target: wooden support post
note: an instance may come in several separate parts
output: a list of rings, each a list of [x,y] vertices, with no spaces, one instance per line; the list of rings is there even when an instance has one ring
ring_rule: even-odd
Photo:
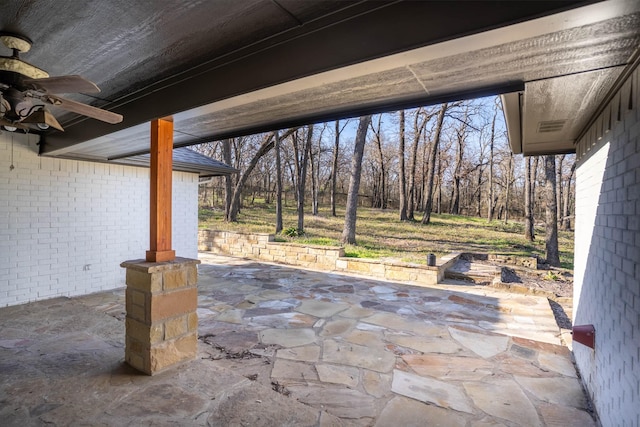
[[[173,123],[172,119],[163,118],[152,121],[151,126],[151,158],[150,181],[150,250],[146,252],[146,261],[151,262],[160,262],[171,261],[175,259],[175,252],[172,248],[172,162],[173,140]]]

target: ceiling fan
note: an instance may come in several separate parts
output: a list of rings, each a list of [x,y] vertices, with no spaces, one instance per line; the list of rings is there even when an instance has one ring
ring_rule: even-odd
[[[52,128],[63,131],[62,127],[48,109],[46,105],[52,105],[82,115],[113,124],[120,123],[123,119],[122,115],[58,96],[63,93],[97,93],[101,90],[92,82],[78,75],[71,75],[55,77],[50,77],[47,72],[20,59],[20,53],[28,52],[32,44],[31,40],[23,36],[4,32],[0,32],[0,40],[5,46],[13,51],[12,56],[0,56],[0,124],[5,130],[12,131],[19,129],[27,131],[31,129],[40,130],[46,130]]]

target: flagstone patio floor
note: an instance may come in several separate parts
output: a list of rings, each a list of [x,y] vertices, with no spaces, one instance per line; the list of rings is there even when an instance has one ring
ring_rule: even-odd
[[[197,359],[152,377],[136,373],[124,363],[124,289],[71,298],[61,298],[0,309],[0,426],[72,425],[137,426],[143,425],[300,426],[595,426],[569,350],[560,343],[560,332],[546,298],[505,292],[486,287],[455,284],[427,288],[201,253],[199,271],[199,338]]]

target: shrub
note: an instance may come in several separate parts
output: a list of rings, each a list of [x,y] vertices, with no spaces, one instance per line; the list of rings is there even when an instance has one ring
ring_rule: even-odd
[[[299,233],[297,228],[295,227],[289,227],[282,231],[282,235],[283,234],[289,237],[297,237],[303,234],[304,233]]]

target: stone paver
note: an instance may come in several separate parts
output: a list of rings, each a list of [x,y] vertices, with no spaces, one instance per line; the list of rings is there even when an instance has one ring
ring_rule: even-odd
[[[395,344],[416,350],[425,353],[444,353],[449,354],[463,352],[463,346],[459,343],[452,340],[446,328],[444,334],[440,335],[434,335],[427,337],[419,337],[408,335],[395,334],[395,333],[385,335],[387,340]]]
[[[489,358],[498,354],[506,350],[510,339],[506,336],[491,335],[479,333],[471,332],[451,327],[449,331],[452,337],[461,344],[483,358]]]
[[[368,370],[363,370],[362,381],[362,386],[367,393],[375,397],[382,397],[391,394],[391,387],[392,375],[380,373]]]
[[[551,404],[542,404],[539,407],[543,420],[547,427],[595,427],[596,423],[588,413],[584,411]]]
[[[523,388],[531,393],[541,400],[547,402],[566,406],[570,406],[582,409],[586,408],[586,403],[584,393],[581,385],[576,378],[564,378],[560,377],[548,378],[534,378],[518,376],[514,378]]]
[[[363,368],[383,373],[391,370],[395,364],[396,358],[394,354],[384,349],[374,348],[348,343],[342,343],[332,340],[324,340],[322,360],[329,363],[339,364]]]
[[[575,366],[570,359],[564,356],[553,354],[542,353],[538,357],[538,361],[541,367],[560,373],[566,376],[572,377],[576,377],[576,370]]]
[[[198,358],[192,362],[153,377],[139,375],[122,363],[124,352],[124,291],[118,290],[69,299],[65,298],[0,309],[0,417],[3,426],[44,425],[216,425],[385,426],[389,425],[496,426],[595,426],[568,349],[560,344],[558,328],[546,298],[513,294],[480,286],[440,285],[428,288],[366,278],[318,272],[202,253],[199,269]]]
[[[318,362],[320,355],[320,347],[316,345],[311,345],[307,346],[304,346],[292,348],[288,348],[277,350],[276,356],[277,358],[308,362]]]
[[[302,386],[299,385],[288,387],[293,397],[302,402],[314,407],[321,407],[331,414],[345,419],[375,418],[378,411],[376,406],[374,397],[354,389],[311,384]]]
[[[285,312],[287,313],[283,313],[259,315],[250,318],[251,323],[274,328],[312,328],[318,320],[317,318],[299,313]],[[247,312],[253,311],[252,309]]]
[[[393,373],[392,391],[397,394],[412,398],[427,403],[431,403],[446,409],[450,408],[462,412],[473,413],[472,405],[461,387],[449,382],[445,382],[397,370],[396,369]]]
[[[260,341],[264,344],[275,344],[284,347],[294,347],[306,345],[316,341],[316,337],[315,332],[311,329],[267,329],[259,333]]]
[[[359,382],[359,370],[354,367],[324,364],[317,364],[315,365],[320,381],[328,383],[339,384],[343,384],[349,387],[356,387]]]
[[[322,330],[319,334],[319,336],[324,337],[330,337],[339,335],[343,335],[355,327],[357,321],[350,319],[337,319],[326,322],[323,326]]]
[[[402,397],[395,397],[386,405],[376,422],[376,426],[383,427],[392,426],[415,427],[431,426],[452,427],[466,427],[466,419],[460,415],[432,405],[425,405],[415,400]]]
[[[272,378],[279,379],[289,379],[306,381],[307,380],[318,380],[318,374],[314,366],[310,364],[283,359],[276,359],[271,374]]]
[[[488,375],[491,375],[493,370],[493,363],[480,358],[468,357],[457,357],[449,355],[429,354],[420,355],[408,354],[401,357],[413,371],[419,375],[426,376],[430,376],[444,381],[459,380],[481,380]]]
[[[473,382],[465,383],[464,386],[468,394],[477,407],[489,414],[504,419],[509,420],[520,425],[533,427],[540,426],[541,423],[534,406],[516,382],[512,380],[495,380],[488,383]]]
[[[330,317],[339,312],[347,309],[349,305],[343,304],[337,304],[329,302],[314,300],[307,300],[302,302],[296,311],[314,316],[323,318]]]

